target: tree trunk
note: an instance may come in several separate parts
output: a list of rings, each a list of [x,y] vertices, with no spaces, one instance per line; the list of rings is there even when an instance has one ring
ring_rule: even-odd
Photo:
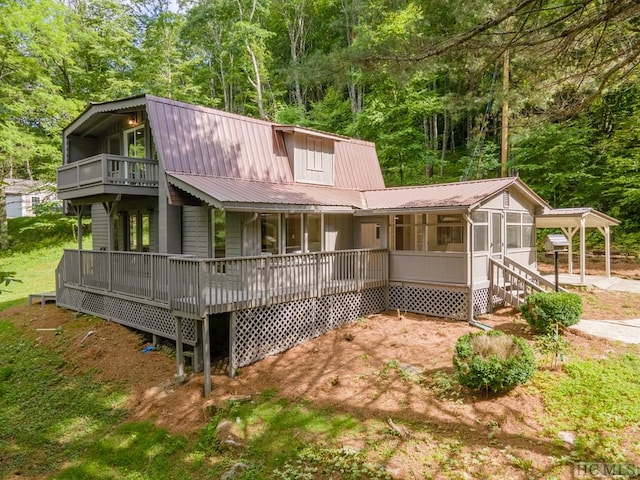
[[[3,180],[0,183],[0,252],[8,249],[9,245],[8,222],[7,217],[6,202],[6,198],[5,185]],[[0,173],[2,173],[2,180],[4,177],[4,170],[1,170]]]
[[[447,151],[449,122],[449,119],[445,111],[443,114],[444,116],[443,123],[442,146],[441,156],[440,171],[440,178],[443,174],[443,168]]]
[[[246,47],[249,54],[251,58],[252,65],[254,73],[254,79],[249,79],[251,83],[256,91],[257,99],[256,97],[259,115],[262,119],[266,118],[263,105],[263,100],[262,85],[258,62],[255,55],[253,50],[248,42],[246,42]]]

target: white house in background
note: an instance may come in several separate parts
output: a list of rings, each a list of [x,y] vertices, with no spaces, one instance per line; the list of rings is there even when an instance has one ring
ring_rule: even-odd
[[[6,203],[7,217],[12,218],[30,216],[34,216],[34,207],[40,204],[57,200],[56,189],[54,184],[39,181],[8,178],[3,180],[6,197]]]

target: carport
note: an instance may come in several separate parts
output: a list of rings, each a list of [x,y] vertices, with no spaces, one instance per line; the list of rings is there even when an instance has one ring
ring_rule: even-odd
[[[610,239],[610,227],[619,225],[619,221],[603,213],[591,208],[562,208],[544,211],[544,213],[535,217],[536,228],[560,228],[569,241],[568,262],[568,271],[569,275],[573,275],[572,238],[578,231],[580,236],[579,256],[580,278],[580,284],[585,284],[586,249],[585,244],[586,228],[597,228],[604,237],[605,241],[605,262],[606,276],[610,276],[611,265],[610,258],[611,254]]]

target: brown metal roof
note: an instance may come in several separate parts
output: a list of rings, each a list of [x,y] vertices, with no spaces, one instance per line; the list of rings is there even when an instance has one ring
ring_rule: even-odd
[[[335,140],[335,187],[358,189],[384,188],[384,182],[380,170],[374,144],[345,137],[293,127],[288,127],[261,120],[147,95],[147,109],[156,145],[166,171],[276,183],[293,183],[293,176],[282,136],[289,129],[303,130],[309,134],[326,136]]]
[[[367,205],[370,210],[397,209],[407,209],[461,207],[471,207],[517,183],[528,190],[521,181],[514,177],[473,181],[431,185],[425,186],[391,188],[364,192]],[[541,199],[542,204],[546,205]]]
[[[251,207],[260,208],[268,205],[308,207],[314,207],[321,210],[325,207],[342,207],[350,210],[354,208],[364,208],[362,195],[359,191],[322,186],[312,185],[273,183],[187,174],[175,172],[167,172],[169,183],[211,205],[228,209]]]
[[[581,219],[584,218],[586,227],[594,227],[615,226],[621,224],[618,220],[592,208],[584,207],[580,208],[563,208],[547,210],[541,215],[536,215],[536,226],[539,228],[564,227],[579,227],[581,223]]]

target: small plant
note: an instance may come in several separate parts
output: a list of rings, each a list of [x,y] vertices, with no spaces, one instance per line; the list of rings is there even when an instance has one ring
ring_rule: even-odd
[[[559,335],[558,331],[557,331],[543,335],[537,336],[535,347],[537,351],[551,359],[550,363],[552,368],[556,368],[564,359],[569,350],[569,342],[563,337]]]
[[[528,296],[521,307],[521,311],[528,324],[539,334],[548,334],[552,333],[556,330],[556,326],[561,330],[577,323],[580,319],[582,312],[582,301],[579,295],[574,293],[562,292],[540,292]]]
[[[510,335],[506,335],[499,331],[493,330],[488,332],[468,333],[459,338],[456,344],[453,364],[457,373],[458,380],[462,385],[475,390],[482,390],[486,392],[499,392],[508,390],[527,381],[535,371],[535,360],[532,349],[523,339]]]

